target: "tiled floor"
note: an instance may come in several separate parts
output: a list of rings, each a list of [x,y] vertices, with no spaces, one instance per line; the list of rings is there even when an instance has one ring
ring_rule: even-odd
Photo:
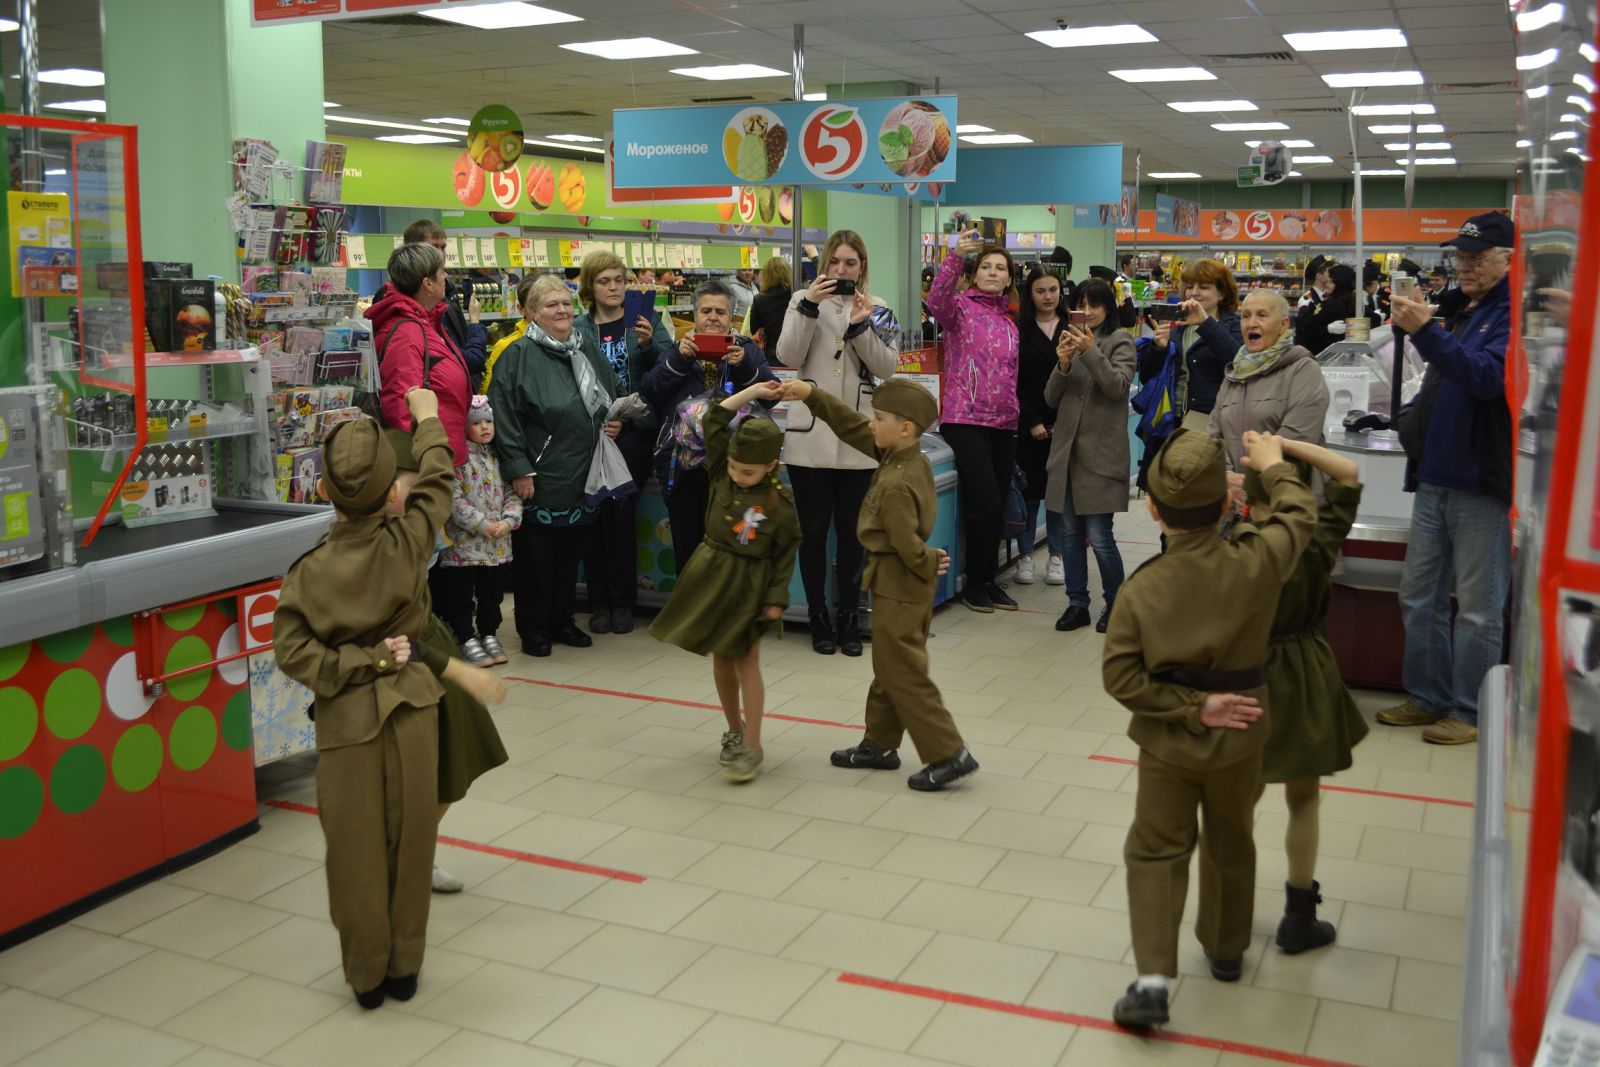
[[[1282,903],[1284,804],[1275,790],[1260,805],[1256,941],[1237,987],[1212,982],[1188,928],[1171,1029],[1189,1040],[1153,1043],[1106,1029],[1110,1005],[1132,976],[1121,853],[1135,782],[1125,714],[1100,689],[1098,635],[1055,633],[1061,589],[1013,586],[1025,612],[980,616],[954,605],[938,613],[931,648],[937,678],[984,770],[948,795],[911,795],[898,775],[833,769],[825,754],[854,740],[871,675],[870,659],[817,658],[797,630],[764,649],[769,696],[766,773],[749,786],[727,784],[714,762],[721,720],[706,662],[656,643],[642,630],[540,661],[515,656],[505,673],[521,679],[495,714],[512,757],[450,812],[441,833],[502,851],[441,846],[440,862],[467,881],[465,894],[433,898],[429,955],[415,1000],[362,1013],[343,984],[321,867],[323,844],[315,816],[262,804],[260,833],[202,864],[129,894],[0,957],[0,1065],[405,1065],[883,1067],[905,1064],[1237,1067],[1275,1060],[1206,1044],[1220,1038],[1268,1055],[1401,1067],[1452,1060],[1459,1009],[1470,807],[1358,793],[1325,793],[1320,880],[1340,936],[1335,948],[1291,958],[1268,946]],[[1412,732],[1376,727],[1339,786],[1463,801],[1473,796],[1476,747],[1430,748]],[[264,769],[261,798],[314,804],[309,759]],[[1139,511],[1118,522],[1130,568],[1154,549],[1154,531]],[[503,849],[576,862],[571,870],[506,856]],[[608,879],[593,867],[629,872],[644,881]],[[1387,698],[1360,694],[1369,714]]]

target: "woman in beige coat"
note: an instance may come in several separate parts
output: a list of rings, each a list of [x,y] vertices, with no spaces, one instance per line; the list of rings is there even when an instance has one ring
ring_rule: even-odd
[[[1118,305],[1111,287],[1100,279],[1089,279],[1075,293],[1077,309],[1086,313],[1086,327],[1069,326],[1057,344],[1058,365],[1046,383],[1045,402],[1057,411],[1047,468],[1046,505],[1047,523],[1064,526],[1064,567],[1069,605],[1056,624],[1057,631],[1077,630],[1090,622],[1086,540],[1094,549],[1106,603],[1095,629],[1103,634],[1125,573],[1113,532],[1113,514],[1128,510],[1130,455],[1128,435],[1129,391],[1137,363],[1132,335],[1119,328]]]
[[[832,430],[802,405],[790,405],[783,454],[803,533],[799,562],[807,603],[814,651],[824,654],[862,655],[858,615],[862,553],[856,530],[860,509],[876,467],[874,461],[840,442]],[[867,294],[868,258],[863,239],[853,231],[843,230],[831,234],[819,258],[820,273],[808,289],[793,294],[775,353],[779,362],[870,418],[875,383],[896,373],[900,329],[892,311],[879,299]],[[835,536],[837,629],[827,610],[830,524]],[[845,281],[853,296],[834,292]]]

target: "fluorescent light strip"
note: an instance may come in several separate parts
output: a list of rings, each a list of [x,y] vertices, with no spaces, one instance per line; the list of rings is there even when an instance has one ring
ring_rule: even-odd
[[[1560,54],[1559,49],[1553,48],[1548,48],[1539,52],[1527,55],[1520,55],[1516,57],[1515,62],[1516,69],[1520,71],[1536,70],[1550,65],[1558,59]]]
[[[342,107],[342,105],[338,103],[324,100],[323,105],[325,109],[334,109]]]
[[[1457,165],[1457,160],[1453,157],[1431,157],[1433,158],[1402,159],[1395,160],[1403,167],[1410,166]]]
[[[1197,172],[1180,172],[1149,172],[1145,177],[1156,179],[1197,179],[1201,177],[1201,174]]]
[[[1135,24],[1080,27],[1070,27],[1028,32],[1025,36],[1053,48],[1070,48],[1125,44],[1152,43],[1158,40],[1152,33]]]
[[[85,100],[63,101],[43,104],[42,106],[47,109],[99,114],[106,114],[106,102],[102,99],[83,99]]]
[[[443,135],[453,138],[460,138],[466,135],[433,127],[387,121],[332,115],[324,115],[325,122],[334,122],[362,126],[415,131],[426,133]]]
[[[1183,113],[1224,112],[1245,112],[1259,110],[1258,106],[1248,100],[1199,100],[1168,102],[1167,107]]]
[[[1403,135],[1412,131],[1413,127],[1406,124],[1390,124],[1368,126],[1370,132],[1378,136],[1395,135]],[[1419,124],[1414,127],[1416,134],[1441,134],[1445,132],[1444,126],[1440,124]]]
[[[1571,80],[1574,84],[1578,85],[1591,95],[1595,94],[1596,88],[1596,84],[1592,78],[1585,74],[1581,73],[1574,73]]]
[[[978,124],[959,124],[955,131],[958,135],[963,134],[970,134],[989,133],[994,132],[992,128]]]
[[[417,12],[425,17],[480,29],[507,29],[583,21],[580,17],[521,2],[506,2],[481,4]]]
[[[1391,87],[1400,86],[1414,86],[1423,84],[1423,77],[1420,71],[1392,71],[1328,74],[1321,76],[1323,81],[1331,88]]]
[[[19,23],[10,19],[0,18],[0,33],[17,31],[20,27]]]
[[[1529,33],[1561,22],[1566,12],[1562,3],[1550,3],[1536,9],[1520,11],[1515,18],[1517,30],[1523,33]]]
[[[1255,122],[1213,123],[1210,128],[1223,132],[1241,132],[1287,130],[1290,128],[1287,123],[1272,121]]]
[[[470,127],[471,120],[453,117],[431,117],[423,120],[423,122],[464,127]]]
[[[524,141],[524,145],[532,145],[572,152],[580,152],[603,156],[605,152],[605,148],[583,144],[569,143],[529,138]]]
[[[820,92],[811,92],[803,94],[802,101],[815,102],[826,101],[828,98],[826,91]]]
[[[1548,140],[1553,141],[1576,140],[1581,135],[1576,131],[1565,130],[1553,133]]]
[[[1309,140],[1297,139],[1288,139],[1275,142],[1287,148],[1311,148],[1315,147],[1314,143]],[[1263,142],[1259,140],[1246,140],[1244,143],[1249,147],[1255,148]]]
[[[68,85],[78,87],[97,87],[105,85],[105,76],[103,72],[78,68],[63,68],[41,71],[37,74],[37,80],[42,83]]]
[[[699,54],[696,50],[651,37],[640,37],[561,44],[561,48],[600,57],[609,60],[628,60]]]
[[[1559,121],[1566,123],[1587,125],[1588,121],[1586,117],[1575,113],[1566,113],[1561,115]]]
[[[602,139],[594,136],[568,133],[547,135],[549,140],[577,143],[599,143]]]
[[[1600,53],[1595,49],[1594,45],[1587,41],[1582,41],[1578,46],[1578,51],[1581,56],[1591,64],[1595,63],[1600,57]]]
[[[1516,141],[1516,149],[1528,149],[1532,147],[1533,141],[1524,139]]]
[[[1418,103],[1416,104],[1369,104],[1357,105],[1351,108],[1352,113],[1359,116],[1393,116],[1413,114],[1418,115],[1434,115],[1437,111],[1432,103]]]
[[[1332,156],[1320,155],[1301,156],[1297,155],[1292,157],[1292,163],[1300,165],[1330,164],[1334,162]]]
[[[1021,134],[1009,133],[990,133],[988,134],[960,135],[959,140],[974,144],[991,145],[1033,143],[1032,139]]]
[[[54,169],[48,169],[43,172],[46,177],[57,176],[64,176],[68,173],[66,169],[62,168],[58,168]],[[0,28],[0,32],[3,32],[3,28]]]
[[[1587,97],[1576,94],[1566,96],[1565,102],[1581,108],[1585,112],[1592,113],[1593,107],[1591,102]]]
[[[1363,177],[1370,176],[1402,176],[1407,173],[1405,169],[1382,168],[1363,168],[1360,173]]]
[[[1541,99],[1549,95],[1551,88],[1550,84],[1546,84],[1528,88],[1525,93],[1526,97],[1530,99]]]
[[[1177,67],[1173,68],[1153,68],[1112,70],[1108,72],[1111,76],[1130,83],[1187,82],[1217,80],[1216,75],[1201,67]]]
[[[1388,143],[1383,146],[1385,150],[1402,152],[1411,151],[1447,151],[1453,148],[1452,142],[1444,141],[1442,142],[1421,142],[1411,145],[1404,143]]]
[[[1408,41],[1403,31],[1398,29],[1375,29],[1371,30],[1330,31],[1284,34],[1284,40],[1297,51],[1370,50],[1407,47]]]
[[[732,64],[724,65],[683,68],[675,68],[670,71],[678,75],[714,81],[721,81],[776,77],[790,77],[792,73],[754,64]]]
[[[409,144],[450,144],[457,143],[450,137],[437,134],[397,134],[381,136],[374,138],[379,141],[393,142]]]

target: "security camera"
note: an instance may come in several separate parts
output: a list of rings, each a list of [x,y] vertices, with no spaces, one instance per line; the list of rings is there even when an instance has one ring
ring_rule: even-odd
[[[1059,30],[1065,30],[1069,28],[1070,24],[1065,18],[1056,18],[1056,25]]]

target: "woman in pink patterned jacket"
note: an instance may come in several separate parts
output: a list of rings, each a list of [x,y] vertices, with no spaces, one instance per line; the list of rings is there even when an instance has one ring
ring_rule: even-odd
[[[1019,404],[1017,393],[1019,332],[1010,310],[1013,298],[1014,272],[1011,256],[1002,246],[982,243],[977,230],[964,233],[935,276],[926,303],[943,332],[940,435],[955,454],[965,546],[965,604],[974,611],[1016,610],[1018,605],[996,582],[1005,496],[1013,477]],[[965,257],[976,254],[972,287],[956,292]]]

